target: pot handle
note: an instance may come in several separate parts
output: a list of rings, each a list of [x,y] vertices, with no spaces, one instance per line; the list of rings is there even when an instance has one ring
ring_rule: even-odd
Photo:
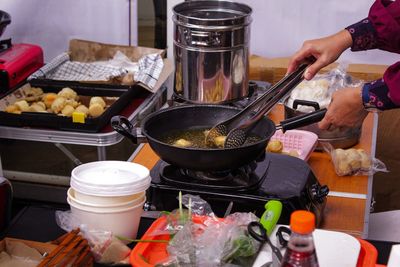
[[[306,100],[297,99],[293,101],[293,109],[297,110],[298,105],[302,105],[307,106],[314,107],[315,110],[320,110],[320,107],[318,102]]]
[[[324,108],[310,113],[285,120],[280,122],[280,125],[277,125],[276,129],[282,129],[283,133],[284,132],[288,130],[294,129],[312,124],[313,123],[321,121],[324,117],[326,113],[327,110],[328,109]]]
[[[111,124],[112,128],[120,134],[126,137],[131,140],[134,144],[138,144],[138,140],[136,133],[132,133],[134,132],[134,128],[132,124],[126,117],[120,116],[113,116],[111,119]]]

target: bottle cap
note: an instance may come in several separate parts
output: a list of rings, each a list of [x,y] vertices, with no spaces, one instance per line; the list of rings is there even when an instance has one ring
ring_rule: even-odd
[[[315,228],[315,215],[311,212],[303,210],[299,210],[297,211],[296,211],[291,214],[290,225],[291,230],[294,232],[302,234],[308,234],[312,232]]]

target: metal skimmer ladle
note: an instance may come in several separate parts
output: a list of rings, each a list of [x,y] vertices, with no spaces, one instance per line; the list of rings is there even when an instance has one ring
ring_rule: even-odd
[[[225,148],[232,148],[239,147],[244,144],[248,134],[254,127],[258,121],[276,105],[279,101],[281,99],[303,80],[303,73],[310,64],[302,64],[296,71],[286,76],[273,86],[260,97],[254,101],[247,107],[234,116],[214,126],[207,135],[205,140],[207,145],[215,145],[214,139],[219,136],[227,136],[224,145]],[[264,103],[266,104],[255,114],[254,113]]]

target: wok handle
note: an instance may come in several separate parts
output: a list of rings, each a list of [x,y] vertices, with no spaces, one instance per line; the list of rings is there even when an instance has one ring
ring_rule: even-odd
[[[277,126],[277,129],[282,129],[283,133],[284,132],[288,130],[294,129],[312,124],[313,123],[321,121],[324,117],[326,113],[327,109],[325,108],[324,108],[307,114],[288,119],[288,120],[281,121],[280,125]]]
[[[316,110],[320,110],[320,107],[318,102],[306,100],[297,99],[293,101],[293,109],[297,110],[298,105],[303,105],[312,107]]]
[[[121,116],[113,116],[111,119],[111,125],[112,127],[115,131],[131,140],[134,144],[138,144],[138,139],[136,133],[134,133],[134,129],[135,129],[131,122],[125,117]]]

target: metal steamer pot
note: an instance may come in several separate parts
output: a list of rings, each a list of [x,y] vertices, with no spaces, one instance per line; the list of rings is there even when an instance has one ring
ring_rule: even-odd
[[[217,104],[229,102],[248,96],[249,46],[251,17],[252,9],[244,4],[222,1],[206,1],[188,1],[177,5],[173,8],[174,34],[174,47],[175,75],[174,90],[176,95],[186,101],[193,103],[200,103]]]
[[[361,135],[361,127],[343,128],[338,128],[330,131],[326,130],[321,130],[316,123],[309,125],[298,129],[306,130],[313,132],[318,135],[318,140],[321,142],[329,142],[333,147],[338,148],[348,148],[353,146],[358,143]],[[293,102],[293,106],[289,107],[287,99],[284,103],[285,119],[294,118],[306,114],[306,113],[298,110],[298,106],[301,105],[313,107],[316,111],[320,109],[319,103],[312,101],[295,99]]]

